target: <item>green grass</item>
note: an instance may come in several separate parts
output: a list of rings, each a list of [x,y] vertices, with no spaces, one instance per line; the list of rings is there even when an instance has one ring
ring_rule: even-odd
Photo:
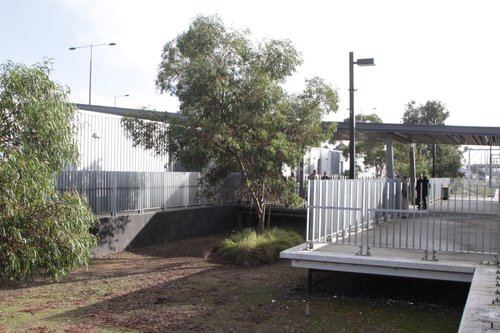
[[[252,229],[246,229],[225,239],[217,246],[216,251],[217,256],[234,265],[249,266],[254,266],[262,264],[274,262],[278,260],[281,251],[299,244],[303,242],[302,237],[297,233],[292,231],[276,228],[265,230],[261,235]]]

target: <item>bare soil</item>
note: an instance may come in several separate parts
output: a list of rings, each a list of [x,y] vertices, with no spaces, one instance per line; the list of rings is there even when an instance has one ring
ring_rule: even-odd
[[[170,243],[94,259],[88,269],[79,269],[62,282],[36,281],[26,286],[7,286],[0,290],[0,332],[36,332],[40,333],[63,332],[77,333],[84,332],[267,332],[457,332],[461,315],[460,309],[427,304],[421,304],[383,299],[353,298],[336,297],[327,284],[322,288],[317,286],[312,294],[307,291],[307,271],[291,267],[289,260],[273,264],[246,268],[223,265],[211,258],[210,251],[224,236],[218,235],[178,241]]]

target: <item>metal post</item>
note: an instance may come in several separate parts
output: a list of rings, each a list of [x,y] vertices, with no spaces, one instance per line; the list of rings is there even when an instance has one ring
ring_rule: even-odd
[[[90,45],[90,55],[89,78],[89,105],[91,105],[91,95],[92,77],[92,55],[93,45]]]
[[[433,144],[432,147],[432,157],[433,161],[432,168],[432,177],[435,178],[436,176],[436,168],[437,170],[436,163],[436,144]]]
[[[410,164],[409,168],[410,188],[410,195],[411,201],[414,206],[415,202],[415,196],[416,176],[415,153],[414,148],[414,144],[410,144],[409,147],[409,156]]]
[[[349,114],[350,116],[349,120],[350,132],[350,151],[349,160],[350,164],[349,177],[351,179],[355,179],[355,163],[356,155],[355,157],[356,152],[355,147],[355,126],[354,103],[354,81],[353,83],[354,77],[353,73],[354,63],[353,52],[349,52]]]
[[[489,152],[489,186],[491,189],[492,183],[492,147],[490,143]]]
[[[89,76],[89,105],[91,105],[91,101],[92,81],[92,67],[93,47],[96,46],[114,46],[117,44],[112,42],[113,43],[97,44],[93,44],[82,46],[74,47],[70,47],[69,50],[74,50],[82,48],[90,48],[90,57]]]
[[[355,148],[355,124],[354,101],[354,68],[354,64],[357,64],[359,66],[374,66],[374,58],[369,58],[357,59],[355,63],[353,52],[349,52],[349,98],[350,108],[349,106],[350,114],[350,179],[356,179],[355,170],[356,151]]]
[[[386,138],[385,142],[386,148],[387,171],[387,178],[389,179],[393,179],[394,177],[394,171],[393,152],[393,142],[392,138]]]

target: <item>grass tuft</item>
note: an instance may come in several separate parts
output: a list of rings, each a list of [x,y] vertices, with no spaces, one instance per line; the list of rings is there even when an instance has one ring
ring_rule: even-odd
[[[281,251],[299,244],[303,242],[302,237],[297,233],[292,231],[276,228],[265,230],[261,235],[252,229],[246,229],[223,240],[217,247],[215,252],[218,257],[234,265],[251,266],[275,262],[279,259],[279,254]]]

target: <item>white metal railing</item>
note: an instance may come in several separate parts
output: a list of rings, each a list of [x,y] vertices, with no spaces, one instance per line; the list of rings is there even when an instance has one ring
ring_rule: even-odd
[[[207,204],[207,200],[200,195],[202,189],[200,172],[125,172],[103,171],[64,171],[57,178],[56,187],[58,191],[78,190],[86,196],[92,209],[95,214],[114,214],[118,212],[135,211],[141,212],[145,210],[195,206]]]
[[[485,186],[476,186],[474,190],[467,189],[468,185],[445,178],[430,180],[430,188],[428,194],[428,209],[417,209],[410,196],[415,190],[409,183],[396,179],[320,180],[310,181],[308,190],[307,231],[307,242],[312,243],[321,243],[330,242],[360,246],[362,253],[372,247],[386,247],[425,250],[427,254],[436,251],[488,253],[497,253],[500,248],[500,224],[499,211],[498,192]]]

